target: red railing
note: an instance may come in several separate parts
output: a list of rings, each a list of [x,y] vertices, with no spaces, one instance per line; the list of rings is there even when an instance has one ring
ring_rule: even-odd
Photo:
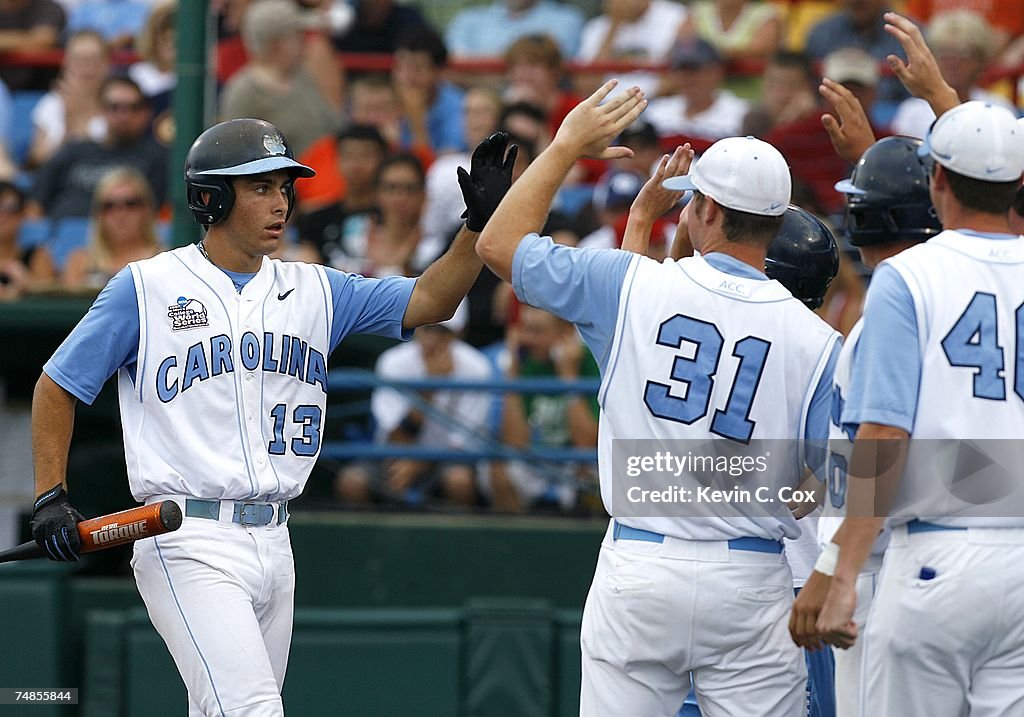
[[[566,71],[572,74],[590,73],[599,74],[641,71],[665,71],[668,65],[662,63],[644,63],[613,61],[585,63],[573,61],[566,63]],[[24,52],[0,52],[0,66],[60,67],[63,59],[63,49]],[[393,55],[386,53],[338,53],[339,65],[350,71],[389,71],[393,62]],[[506,67],[502,58],[489,59],[454,60],[448,64],[451,72],[463,74],[501,74]],[[1011,80],[1013,102],[1017,102],[1019,81],[1024,75],[1024,65],[1011,68],[991,68],[984,75],[980,84],[985,87],[1002,80]],[[753,60],[736,60],[729,63],[729,75],[756,76],[762,74],[765,62]],[[118,51],[113,54],[113,64],[124,66],[136,61],[138,57],[133,51]],[[883,75],[891,75],[892,71],[887,63],[880,63],[880,70]]]

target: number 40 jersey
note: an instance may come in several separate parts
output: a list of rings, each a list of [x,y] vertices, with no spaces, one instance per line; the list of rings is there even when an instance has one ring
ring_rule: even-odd
[[[750,278],[720,271],[699,255],[678,261],[658,262],[645,258],[633,261],[622,285],[615,331],[600,394],[599,464],[602,496],[607,510],[615,517],[612,480],[624,479],[613,475],[613,442],[622,439],[680,440],[678,451],[685,452],[702,440],[725,439],[742,443],[763,439],[785,439],[784,456],[772,455],[772,471],[782,482],[769,492],[774,497],[781,486],[795,487],[804,475],[803,446],[811,400],[822,379],[831,387],[831,376],[823,376],[840,335],[774,280]],[[799,536],[800,530],[782,501],[768,518],[701,517],[629,517],[628,525],[684,539],[721,540],[752,535],[772,539]],[[827,411],[816,435],[827,436]]]
[[[321,423],[326,404],[327,368],[333,311],[329,282],[321,266],[264,259],[261,270],[238,292],[229,276],[208,261],[195,246],[187,246],[131,265],[139,305],[140,335],[135,378],[124,367],[119,371],[118,384],[129,480],[133,495],[140,500],[157,495],[190,495],[210,499],[247,499],[288,500],[300,494],[319,452]]]

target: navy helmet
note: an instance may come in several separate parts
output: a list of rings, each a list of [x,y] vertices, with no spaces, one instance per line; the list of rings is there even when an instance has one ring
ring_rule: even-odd
[[[810,309],[816,309],[822,304],[824,296],[839,267],[839,247],[830,229],[819,219],[809,212],[794,205],[788,205],[780,231],[768,247],[765,270],[769,278],[777,280]]]
[[[232,177],[260,174],[281,169],[288,169],[292,178],[316,176],[314,170],[296,161],[284,135],[272,124],[263,120],[246,118],[229,120],[210,127],[195,140],[188,152],[185,163],[185,179],[188,207],[197,223],[208,227],[223,220],[230,214],[235,198],[231,181]],[[290,215],[295,203],[293,186],[290,182],[287,187],[289,207],[286,218]],[[203,192],[210,194],[204,202]]]
[[[868,148],[855,166],[851,177],[836,184],[835,189],[846,195],[845,232],[851,244],[856,247],[888,243],[913,241],[922,242],[943,230],[929,195],[929,183],[933,159],[917,155],[922,143],[920,139],[903,136],[894,136],[881,139]]]

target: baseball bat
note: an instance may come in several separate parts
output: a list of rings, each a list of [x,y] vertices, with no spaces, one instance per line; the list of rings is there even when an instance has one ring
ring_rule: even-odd
[[[83,553],[96,551],[177,530],[183,521],[180,507],[173,501],[167,500],[162,502],[150,504],[119,512],[81,521],[77,526]],[[47,553],[32,540],[0,553],[0,563],[45,557]]]

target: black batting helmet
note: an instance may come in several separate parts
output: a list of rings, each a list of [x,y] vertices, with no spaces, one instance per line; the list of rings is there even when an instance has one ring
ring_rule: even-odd
[[[185,178],[188,206],[196,222],[205,226],[215,224],[229,216],[234,200],[234,192],[231,182],[232,177],[266,173],[281,169],[288,169],[292,177],[313,177],[316,171],[297,162],[283,134],[273,125],[263,120],[246,118],[226,121],[208,128],[192,144],[185,161]],[[288,187],[289,217],[294,206],[294,189],[290,183]],[[208,201],[203,200],[204,191],[210,194]]]
[[[825,224],[811,213],[791,204],[786,211],[781,229],[768,248],[765,271],[769,278],[777,280],[810,309],[815,309],[820,306],[831,281],[837,275],[839,264],[839,248],[833,234]]]
[[[835,188],[846,195],[845,232],[851,244],[858,247],[895,242],[915,241],[922,242],[943,230],[929,196],[929,183],[933,159],[918,156],[918,149],[922,144],[921,140],[904,136],[894,136],[881,139],[868,148],[856,165],[850,178],[836,184]]]

